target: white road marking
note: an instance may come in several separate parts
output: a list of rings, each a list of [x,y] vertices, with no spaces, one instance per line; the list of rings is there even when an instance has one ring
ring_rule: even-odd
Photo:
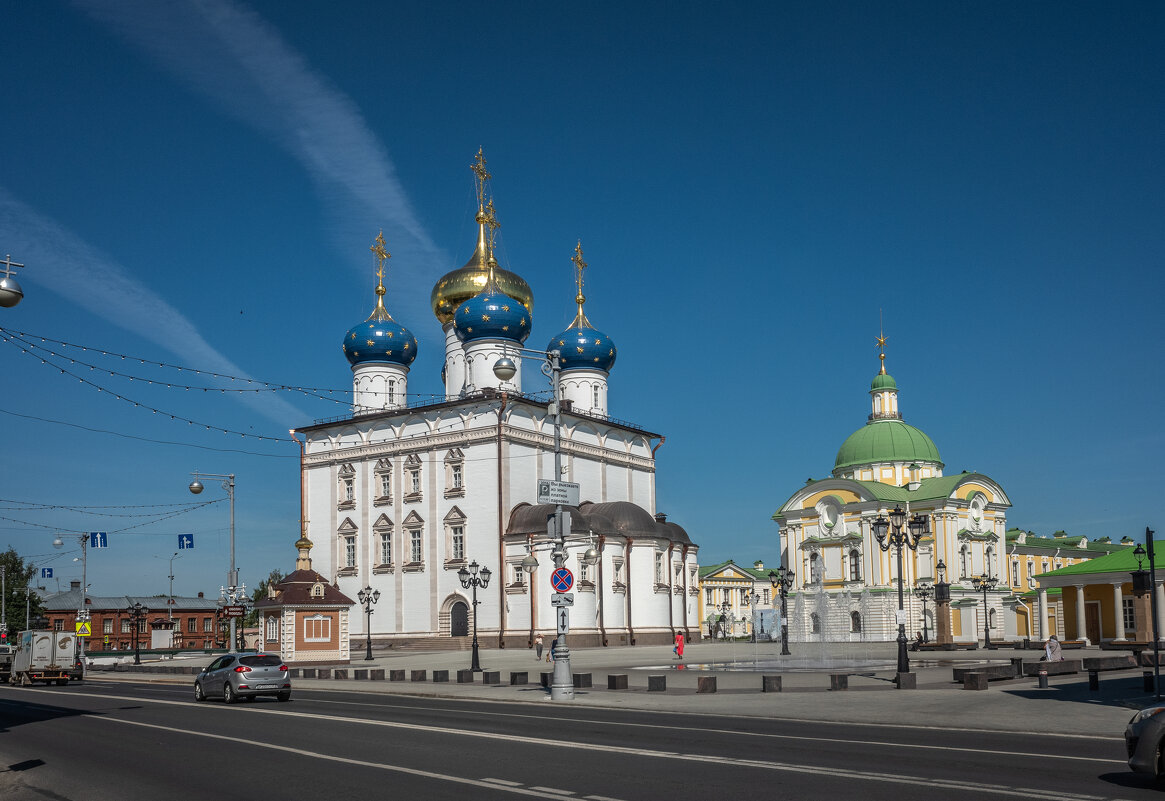
[[[542,793],[554,794],[566,797],[571,797],[575,795],[574,791],[569,791],[560,789],[541,786],[533,786],[529,789],[538,791]]]
[[[458,729],[454,728],[279,710],[235,708],[230,713],[282,716],[476,738],[546,747],[694,762],[706,765],[711,761],[718,766],[748,767],[771,771],[821,775],[821,766],[672,752],[545,739],[535,737]],[[965,790],[978,794],[990,794],[1049,800],[1103,801],[1103,797],[966,781],[860,771],[829,767],[829,778]],[[115,718],[108,716],[91,716],[92,720],[106,721],[234,742],[322,759],[383,769],[463,784],[471,784],[480,780],[442,775],[417,769],[323,754],[290,747],[257,742],[253,740]],[[147,699],[131,696],[95,696],[105,699],[209,709],[214,707],[194,706],[191,702]],[[523,795],[537,795],[541,793],[518,787],[499,789]],[[55,693],[51,690],[24,688],[21,693]]]
[[[482,779],[483,782],[498,784],[508,786],[521,786],[522,783],[513,781],[495,778],[491,778],[487,777]]]

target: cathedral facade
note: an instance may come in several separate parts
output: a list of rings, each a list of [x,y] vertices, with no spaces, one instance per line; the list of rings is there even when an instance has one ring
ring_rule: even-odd
[[[935,640],[936,624],[934,603],[925,603],[926,586],[945,579],[950,585],[950,632],[954,641],[981,641],[988,626],[994,641],[1017,638],[1015,609],[1021,602],[1009,588],[1006,570],[1006,511],[1012,504],[1001,486],[985,474],[965,472],[947,476],[938,449],[928,435],[903,421],[899,408],[897,382],[885,371],[883,348],[881,369],[870,384],[871,411],[866,424],[849,436],[839,448],[830,478],[811,480],[791,496],[773,516],[779,526],[782,560],[794,576],[787,603],[790,639],[800,641],[886,641],[898,635],[898,553],[892,545],[884,551],[875,535],[875,520],[889,518],[895,508],[926,523],[915,550],[904,546],[901,560],[904,594],[904,623],[910,640],[925,632],[926,639]],[[983,578],[996,578],[997,585],[982,592]]]
[[[443,398],[415,401],[408,391],[409,370],[417,356],[417,339],[385,307],[383,238],[372,248],[377,260],[376,306],[369,318],[348,330],[342,346],[353,373],[353,412],[343,419],[301,427],[303,516],[306,537],[315,544],[314,566],[350,598],[366,588],[380,593],[371,615],[371,636],[380,645],[464,638],[475,629],[483,646],[528,647],[537,633],[553,636],[557,627],[551,585],[554,505],[537,503],[539,483],[552,479],[580,485],[580,504],[569,508],[565,563],[575,578],[568,644],[580,646],[670,642],[678,631],[697,638],[697,548],[683,529],[656,511],[655,455],[664,437],[609,415],[608,382],[617,357],[613,340],[593,326],[584,311],[582,250],[576,247],[577,315],[544,349],[525,347],[532,326],[533,292],[520,276],[499,266],[492,251],[496,222],[486,183],[489,176],[480,153],[474,167],[478,195],[477,242],[469,262],[442,277],[432,289],[432,310],[444,334]],[[550,350],[560,354],[561,427],[556,438],[553,395],[541,369]],[[463,587],[458,572],[476,567],[489,582],[474,592]],[[352,614],[351,637],[365,638],[367,615]],[[555,473],[556,441],[562,474]]]

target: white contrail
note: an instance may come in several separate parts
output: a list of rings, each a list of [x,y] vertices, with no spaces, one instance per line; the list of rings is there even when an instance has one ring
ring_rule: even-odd
[[[386,152],[351,99],[320,75],[258,14],[229,0],[119,0],[113,4],[99,0],[77,0],[77,5],[148,53],[177,77],[244,122],[260,130],[301,163],[323,195],[339,251],[355,266],[367,271],[366,245],[380,228],[384,228],[395,256],[396,286],[405,290],[409,307],[427,299],[428,282],[451,267],[449,257],[435,245],[416,216]]]
[[[128,274],[116,261],[95,249],[55,222],[31,209],[0,187],[0,239],[11,252],[21,254],[25,264],[36,264],[35,284],[48,288],[79,306],[182,357],[183,361],[200,369],[241,377],[248,377],[244,371],[206,342],[194,325],[164,299]],[[306,415],[290,403],[278,397],[245,393],[239,398],[260,413],[284,427],[288,422],[306,419]]]

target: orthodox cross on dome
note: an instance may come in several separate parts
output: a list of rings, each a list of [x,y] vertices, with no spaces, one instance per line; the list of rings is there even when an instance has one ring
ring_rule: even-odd
[[[581,239],[576,245],[575,254],[571,259],[575,266],[577,291],[576,300],[578,307],[577,314],[573,325],[579,327],[592,327],[587,319],[583,310],[585,299],[583,292],[583,272],[588,266],[583,257],[583,252],[581,248]]]
[[[879,349],[880,369],[879,374],[885,375],[886,373],[884,361],[885,359],[885,347],[887,339],[884,335],[884,331],[881,320],[881,309],[880,312],[880,334],[876,339],[876,343]]]
[[[485,183],[492,177],[486,168],[486,161],[483,154],[483,148],[479,147],[474,162],[471,166],[471,170],[476,174],[476,186],[479,209],[484,209],[485,205]]]
[[[382,229],[370,248],[377,261],[377,268],[376,272],[378,283],[375,291],[377,296],[377,305],[372,314],[368,319],[382,321],[392,319],[383,304],[383,298],[386,293],[384,282],[385,261],[392,256],[386,249]]]
[[[492,196],[485,206],[485,212],[484,221],[489,230],[488,239],[488,244],[491,255],[493,253],[497,229],[500,228],[500,224],[497,220]]]

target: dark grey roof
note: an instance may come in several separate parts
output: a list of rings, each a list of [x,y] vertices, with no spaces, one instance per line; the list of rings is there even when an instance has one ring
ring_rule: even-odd
[[[165,611],[168,607],[169,596],[154,597],[132,596],[97,596],[91,593],[86,598],[88,610],[127,610],[136,602],[153,611]],[[81,592],[78,588],[47,596],[42,603],[45,610],[51,612],[74,611],[80,608]],[[218,600],[204,597],[189,597],[174,595],[172,609],[177,610],[215,610],[218,605]]]
[[[584,502],[578,507],[563,507],[571,512],[571,534],[585,534],[590,531],[598,535],[661,539],[688,545],[693,543],[682,526],[654,517],[644,509],[631,502],[619,501],[600,503]],[[511,513],[506,535],[530,535],[547,533],[547,519],[554,514],[555,506],[548,504],[534,505],[523,503],[515,507]]]

